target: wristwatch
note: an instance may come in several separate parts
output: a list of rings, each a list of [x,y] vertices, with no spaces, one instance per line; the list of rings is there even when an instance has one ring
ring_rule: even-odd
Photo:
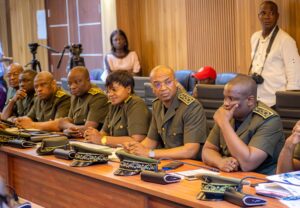
[[[101,143],[102,145],[106,145],[107,141],[107,137],[105,136],[104,135],[101,139]]]
[[[155,157],[155,153],[154,150],[151,149],[149,152],[148,156],[151,158],[154,158]]]

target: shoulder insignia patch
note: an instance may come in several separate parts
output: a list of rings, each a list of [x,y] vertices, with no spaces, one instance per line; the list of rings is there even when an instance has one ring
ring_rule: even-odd
[[[99,88],[95,87],[91,87],[88,92],[89,94],[94,95],[101,93],[102,93],[102,90]]]
[[[155,98],[152,102],[152,103],[158,100],[158,98]]]
[[[190,104],[195,101],[195,98],[186,93],[181,93],[177,96],[179,97],[177,98],[187,105],[191,105]]]
[[[56,97],[60,98],[65,95],[66,95],[66,92],[60,89],[58,91],[57,89],[56,96]]]
[[[253,111],[255,113],[261,116],[265,119],[266,119],[274,115],[274,113],[270,110],[261,106],[257,106]]]
[[[126,103],[131,100],[132,96],[130,96],[123,102]]]

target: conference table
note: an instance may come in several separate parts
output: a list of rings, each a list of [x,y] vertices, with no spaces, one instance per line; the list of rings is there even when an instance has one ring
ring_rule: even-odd
[[[178,183],[163,185],[145,182],[140,179],[140,175],[132,176],[116,176],[112,173],[119,167],[119,162],[108,162],[108,164],[100,164],[87,167],[70,167],[71,161],[56,158],[52,155],[48,156],[39,156],[36,152],[36,148],[22,149],[17,149],[12,147],[0,146],[0,174],[16,191],[20,196],[41,206],[46,207],[119,207],[127,208],[144,207],[150,208],[155,207],[169,208],[186,207],[220,207],[224,208],[228,207],[232,208],[237,206],[225,201],[205,201],[197,200],[196,197],[200,190],[201,180],[187,181],[189,180],[183,180]],[[241,178],[248,176],[254,176],[264,178],[264,175],[251,172],[245,172],[225,173],[221,172],[220,175]],[[269,207],[276,208],[285,206],[276,199],[261,197],[267,200],[267,204],[263,207]],[[198,167],[188,165],[184,165],[175,171],[181,171],[198,169]],[[255,189],[249,186],[244,186],[243,191],[249,194],[255,194]],[[194,164],[203,165],[201,161],[187,160],[182,160]],[[167,161],[162,161],[162,164],[167,163]],[[249,180],[252,182],[259,182],[254,180]]]

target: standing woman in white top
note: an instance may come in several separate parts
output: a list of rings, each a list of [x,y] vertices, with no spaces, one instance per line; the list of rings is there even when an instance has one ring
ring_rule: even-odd
[[[110,41],[112,49],[110,53],[106,54],[104,61],[104,72],[102,76],[101,77],[103,81],[105,81],[108,74],[112,72],[112,71],[121,70],[125,70],[129,72],[133,75],[137,75],[140,71],[140,64],[138,58],[138,57],[135,51],[130,51],[128,47],[128,40],[126,35],[124,31],[118,29],[114,31],[113,31],[110,37]]]

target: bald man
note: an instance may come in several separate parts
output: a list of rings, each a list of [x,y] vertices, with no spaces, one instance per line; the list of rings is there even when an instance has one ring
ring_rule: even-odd
[[[206,119],[202,105],[195,99],[180,88],[178,86],[173,69],[166,66],[157,66],[150,72],[150,79],[154,94],[158,97],[153,102],[152,118],[147,137],[140,143],[134,142],[125,143],[125,147],[129,153],[147,157],[156,158],[190,159],[195,159],[199,155],[200,143],[204,143],[206,138]]]
[[[34,86],[37,97],[35,101],[33,106],[29,112],[25,117],[21,117],[16,119],[16,124],[23,128],[33,128],[33,122],[40,122],[52,120],[59,118],[67,117],[70,107],[70,96],[65,92],[62,89],[58,88],[52,74],[46,71],[42,71],[37,74],[34,80]]]
[[[266,105],[256,100],[257,89],[256,84],[251,77],[244,75],[240,75],[235,78],[225,85],[224,92],[224,104],[215,112],[214,117],[215,124],[208,137],[203,148],[202,156],[203,161],[208,165],[216,167],[225,172],[238,171],[253,171],[265,174],[271,174],[275,173],[277,160],[284,143],[284,135],[282,129],[282,124],[280,118],[276,112]]]
[[[11,99],[11,100],[6,106],[3,110],[2,114],[1,115],[1,119],[13,121],[15,117],[25,116],[31,109],[33,105],[34,101],[34,96],[35,92],[34,87],[34,79],[36,75],[36,71],[29,69],[31,70],[26,70],[22,72],[19,76],[19,88],[16,93]]]
[[[7,93],[6,101],[5,105],[7,105],[11,100],[16,93],[19,88],[19,77],[20,73],[24,70],[22,66],[20,64],[16,63],[12,63],[8,68],[8,70],[6,76],[8,81],[8,85],[9,87]]]
[[[99,88],[91,84],[88,69],[82,66],[78,66],[73,68],[68,75],[68,84],[72,95],[71,100],[71,106],[67,117],[46,122],[36,122],[31,124],[31,127],[42,130],[51,131],[59,131],[64,130],[64,132],[70,136],[77,137],[81,137],[84,135],[82,133],[89,127],[101,129],[108,111],[108,101],[107,97],[103,91]]]

